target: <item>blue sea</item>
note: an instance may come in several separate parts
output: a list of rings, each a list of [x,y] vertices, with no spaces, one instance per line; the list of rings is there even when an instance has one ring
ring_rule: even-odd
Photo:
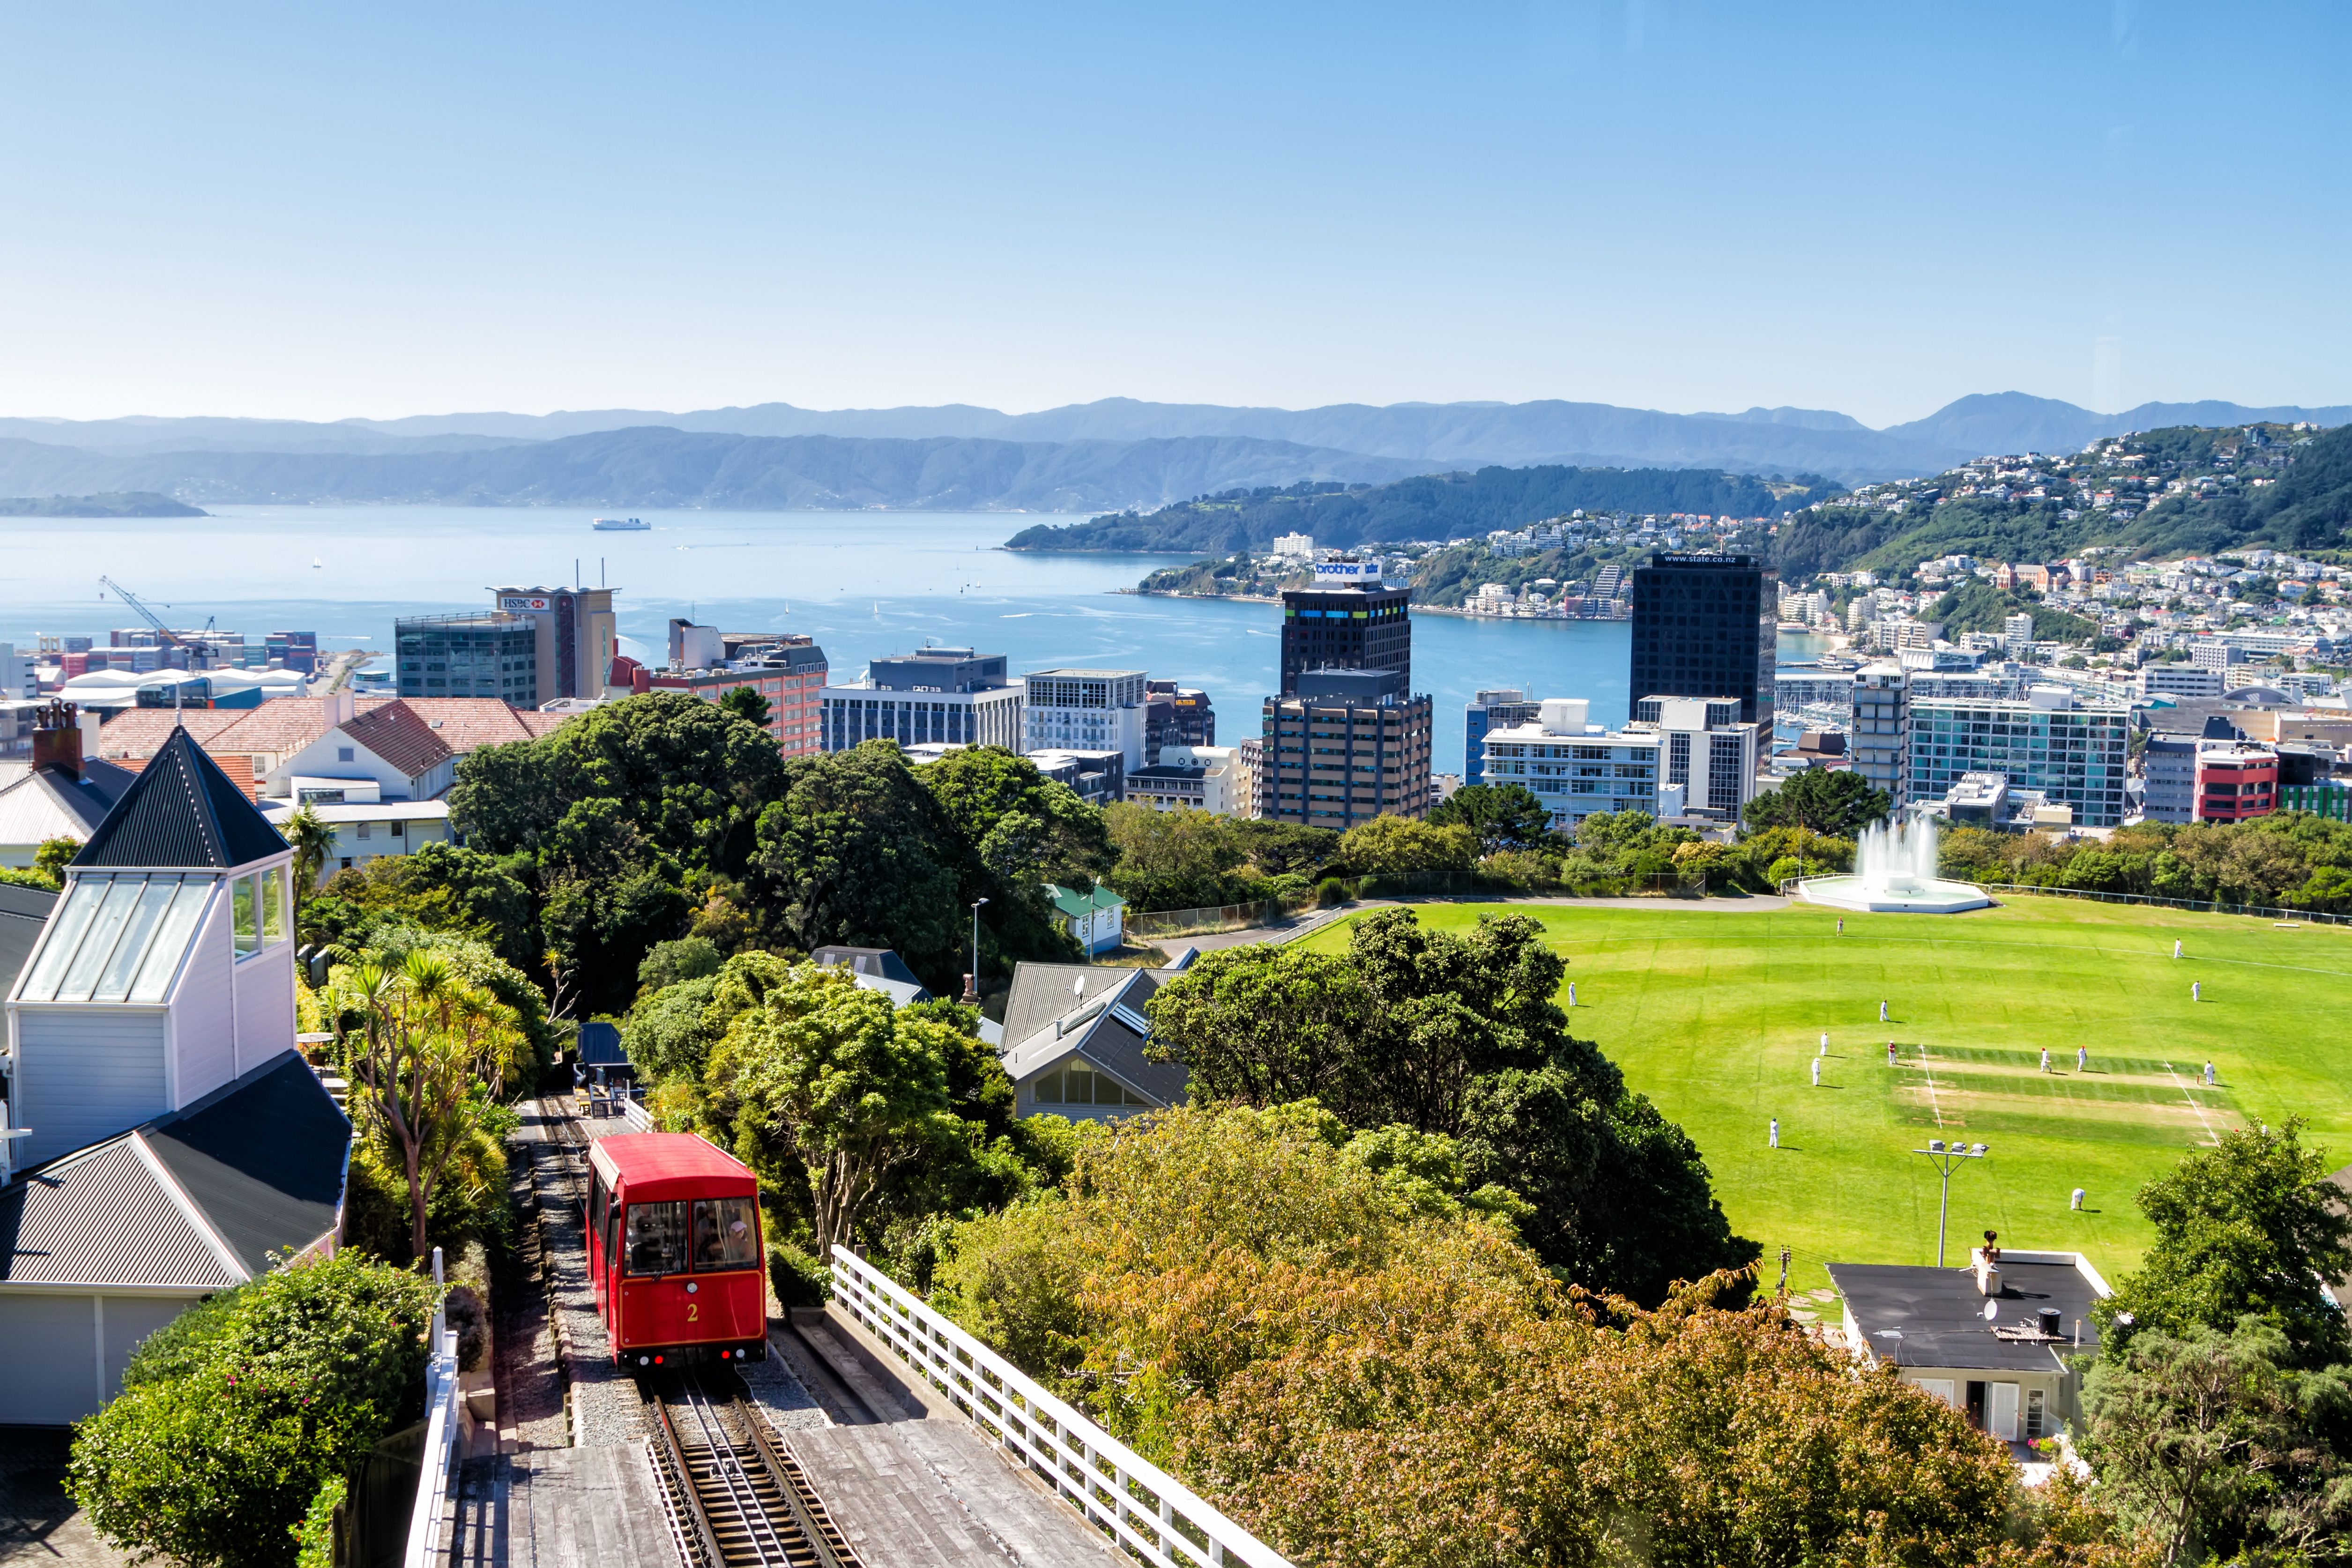
[[[869,659],[932,643],[1006,653],[1015,674],[1063,664],[1137,668],[1210,692],[1224,741],[1256,731],[1259,700],[1276,686],[1279,614],[1274,606],[1122,594],[1150,570],[1190,556],[1013,554],[998,547],[1035,517],[1013,514],[639,512],[650,532],[595,532],[588,510],[403,506],[318,507],[222,506],[197,519],[0,519],[0,639],[28,648],[38,632],[96,634],[141,622],[98,579],[110,576],[176,627],[317,631],[324,646],[385,649],[397,616],[487,608],[494,586],[613,586],[625,652],[661,656],[669,618],[682,615],[728,630],[804,632],[824,646],[837,679],[861,673]],[[1465,706],[1477,689],[1515,685],[1533,695],[1589,697],[1596,721],[1622,722],[1629,698],[1628,631],[1624,623],[1506,622],[1424,614],[1414,619],[1414,687],[1435,696],[1437,770],[1461,770]],[[1783,658],[1813,657],[1817,640],[1784,637]]]

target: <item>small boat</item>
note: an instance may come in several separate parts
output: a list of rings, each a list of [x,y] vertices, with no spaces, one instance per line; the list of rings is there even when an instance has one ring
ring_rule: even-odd
[[[322,560],[319,558],[315,556],[311,566],[313,570],[322,570]]]
[[[639,518],[632,517],[626,518],[599,517],[593,520],[592,527],[596,531],[650,531],[651,526]]]

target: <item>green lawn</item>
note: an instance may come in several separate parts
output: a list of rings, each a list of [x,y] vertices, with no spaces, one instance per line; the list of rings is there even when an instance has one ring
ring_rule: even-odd
[[[1939,1182],[1927,1159],[1911,1153],[1935,1135],[1988,1144],[1990,1157],[1962,1165],[1951,1180],[1950,1258],[1990,1226],[2012,1248],[2084,1250],[2111,1281],[2132,1265],[2148,1237],[2132,1194],[2189,1147],[2226,1125],[2303,1115],[2336,1166],[2352,1162],[2352,929],[2031,898],[1965,915],[1852,915],[1800,905],[1782,912],[1433,904],[1417,909],[1425,924],[1453,929],[1502,907],[1539,918],[1567,960],[1579,1001],[1570,1021],[1698,1142],[1734,1227],[1764,1244],[1768,1270],[1783,1244],[1792,1250],[1792,1284],[1821,1287],[1828,1261],[1934,1262]],[[1820,1088],[1809,1081],[1822,1030],[1831,1038]],[[1767,1148],[1767,1120],[1779,1116],[1781,1147]],[[1327,950],[1345,941],[1335,929],[1308,939]],[[2074,1187],[2087,1190],[2085,1209],[2069,1212]],[[2218,1088],[2202,1087],[2205,1061],[2216,1065]],[[2089,1048],[2089,1071],[2075,1071],[2076,1047]]]

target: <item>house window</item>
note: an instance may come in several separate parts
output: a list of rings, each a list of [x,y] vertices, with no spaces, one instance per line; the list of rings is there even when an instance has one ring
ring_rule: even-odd
[[[389,836],[394,839],[404,839],[405,823],[399,821],[391,822],[388,829]]]
[[[257,952],[260,945],[257,901],[257,877],[245,876],[232,880],[234,951],[240,956]]]
[[[2045,1426],[2045,1392],[2038,1387],[2027,1391],[2024,1422],[2024,1437],[2029,1440],[2037,1439],[2048,1435]]]
[[[1148,1110],[1153,1104],[1081,1059],[1038,1079],[1032,1094],[1036,1104],[1124,1106]]]
[[[287,933],[286,891],[288,876],[285,867],[271,867],[263,872],[260,881],[262,932],[265,946],[283,941]]]
[[[337,753],[337,759],[339,763],[348,764],[355,761],[355,750],[353,747],[338,747]]]
[[[370,840],[373,835],[373,824],[366,821],[362,821],[356,825],[354,837],[362,841]]]

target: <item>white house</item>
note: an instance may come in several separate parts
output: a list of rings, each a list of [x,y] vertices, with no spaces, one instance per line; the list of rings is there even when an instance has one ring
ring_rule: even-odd
[[[6,1001],[8,1063],[16,1125],[32,1129],[10,1154],[16,1167],[40,1163],[186,1106],[291,1045],[294,1032],[293,935],[289,847],[224,772],[182,730],[149,762],[71,862],[58,909]]]
[[[7,1138],[0,1141],[0,1343],[6,1346],[8,1375],[0,1379],[0,1423],[63,1425],[89,1414],[112,1396],[135,1346],[194,1301],[254,1279],[278,1261],[331,1251],[340,1228],[351,1124],[296,1050],[289,849],[236,784],[180,729],[139,773],[78,854],[6,998]]]
[[[430,800],[438,797],[451,786],[458,753],[406,701],[395,701],[359,712],[353,694],[340,691],[324,698],[328,727],[315,738],[285,754],[259,778],[260,793],[276,800],[307,794],[331,794],[348,801],[354,792],[343,788],[351,783],[373,787],[356,792],[370,800]]]

